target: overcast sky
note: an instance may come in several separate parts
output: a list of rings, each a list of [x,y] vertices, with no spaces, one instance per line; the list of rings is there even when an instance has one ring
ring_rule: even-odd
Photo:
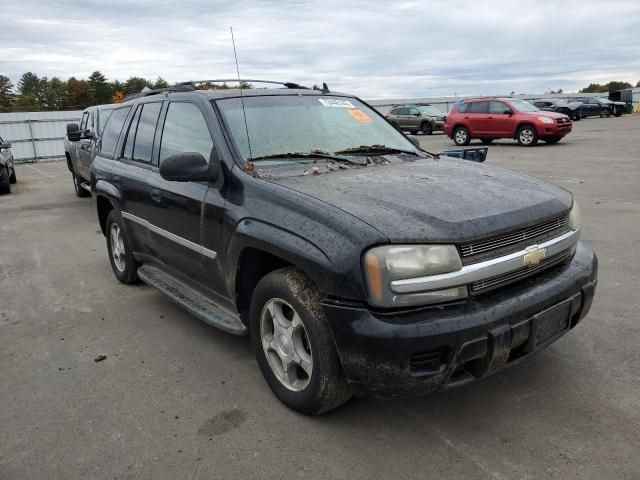
[[[640,0],[603,1],[577,0],[477,1],[433,0],[411,1],[345,1],[259,0],[162,2],[141,0],[91,1],[2,0],[0,36],[0,74],[8,75],[16,84],[21,74],[29,70],[39,75],[85,78],[98,69],[110,79],[124,80],[133,75],[154,79],[160,75],[170,82],[192,79],[236,77],[229,27],[234,28],[242,77],[272,79],[309,84],[327,82],[331,89],[355,93],[367,99],[476,94],[539,93],[552,89],[576,90],[594,81],[625,80],[635,85],[640,78]]]

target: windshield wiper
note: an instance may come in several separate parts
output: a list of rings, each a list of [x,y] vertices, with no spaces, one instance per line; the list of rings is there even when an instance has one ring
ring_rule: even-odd
[[[342,150],[335,152],[337,154],[347,154],[368,153],[383,154],[404,153],[413,155],[417,156],[421,156],[418,152],[414,151],[395,148],[385,146],[385,145],[376,144],[374,145],[362,145],[357,147],[353,147]]]
[[[313,150],[309,152],[286,152],[259,156],[247,159],[247,161],[251,161],[284,158],[288,159],[291,158],[319,158],[343,162],[347,163],[360,165],[360,163],[351,159],[336,155],[333,155],[327,152],[320,150]]]

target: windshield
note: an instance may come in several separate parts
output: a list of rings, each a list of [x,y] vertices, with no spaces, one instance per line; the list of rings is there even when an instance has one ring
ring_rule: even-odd
[[[528,102],[521,100],[510,100],[512,107],[516,110],[520,112],[536,112],[541,110]]]
[[[246,130],[241,98],[222,99],[217,101],[235,143],[243,159],[260,157],[291,152],[306,152],[319,151],[334,153],[353,147],[377,145],[383,145],[388,148],[412,151],[416,150],[411,142],[370,108],[352,97],[339,97],[300,95],[275,95],[271,96],[244,97],[244,104],[246,115]],[[248,145],[247,136],[250,140],[251,153]]]
[[[435,107],[431,106],[421,106],[417,108],[422,112],[431,115],[443,116],[445,114],[439,110]]]

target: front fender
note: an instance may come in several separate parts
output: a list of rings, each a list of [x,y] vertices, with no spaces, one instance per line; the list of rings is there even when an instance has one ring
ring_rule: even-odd
[[[235,293],[238,266],[244,249],[253,248],[275,256],[303,270],[316,284],[323,293],[329,292],[335,289],[335,269],[328,255],[319,247],[294,232],[254,219],[244,219],[237,224],[229,242],[224,258],[225,284],[227,291]]]

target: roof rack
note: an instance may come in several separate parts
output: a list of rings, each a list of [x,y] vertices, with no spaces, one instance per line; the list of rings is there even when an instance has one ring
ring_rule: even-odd
[[[233,78],[231,79],[218,79],[196,80],[192,80],[183,82],[179,82],[176,84],[177,86],[196,85],[196,84],[228,82],[251,83],[259,83],[280,85],[292,89],[307,89],[309,88],[292,82],[283,82],[267,80],[247,79],[243,79]]]
[[[290,89],[308,89],[310,88],[291,82],[282,82],[266,80],[246,79],[236,79],[218,79],[194,80],[179,82],[173,86],[157,89],[147,89],[135,94],[128,95],[125,100],[126,101],[162,93],[192,91],[196,90],[195,85],[201,84],[227,82],[262,83],[280,85]],[[327,85],[323,84],[323,92]]]

